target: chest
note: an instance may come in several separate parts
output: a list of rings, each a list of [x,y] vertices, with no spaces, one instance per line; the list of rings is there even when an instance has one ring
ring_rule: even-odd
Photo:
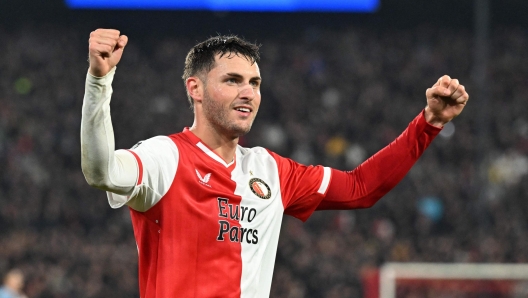
[[[242,215],[243,210],[252,208],[258,211],[262,210],[273,204],[281,203],[279,176],[276,164],[271,157],[254,154],[249,154],[239,157],[231,164],[226,166],[203,155],[191,156],[181,159],[174,182],[181,189],[187,188],[186,199],[191,203],[200,204],[204,203],[209,204],[214,200],[218,214],[224,214],[224,208],[236,209],[239,205],[240,213],[239,219],[243,220]]]
[[[161,201],[163,205],[163,217],[178,222],[177,226],[186,226],[190,229],[199,226],[201,231],[208,231],[208,238],[218,241],[242,242],[250,244],[258,243],[259,232],[280,222],[284,211],[279,181],[278,170],[273,158],[254,154],[249,154],[239,158],[231,165],[226,166],[201,155],[190,155],[181,157],[173,183],[169,191]]]

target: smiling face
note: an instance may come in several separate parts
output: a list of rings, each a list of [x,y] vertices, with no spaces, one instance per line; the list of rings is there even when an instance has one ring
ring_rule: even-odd
[[[218,54],[215,59],[215,66],[206,76],[203,88],[203,97],[200,99],[196,99],[195,108],[196,116],[201,118],[206,124],[216,132],[228,138],[235,139],[249,132],[258,110],[261,100],[260,88],[261,80],[259,68],[257,63],[253,63],[244,57],[233,54],[229,54],[221,57]]]

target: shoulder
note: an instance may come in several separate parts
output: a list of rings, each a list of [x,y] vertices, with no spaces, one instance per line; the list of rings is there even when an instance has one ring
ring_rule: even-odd
[[[288,159],[283,157],[272,151],[266,148],[260,147],[256,147],[248,148],[239,146],[239,150],[238,150],[237,154],[240,154],[241,159],[250,162],[255,162],[264,165],[269,165],[273,164],[273,167],[279,166],[287,161]]]
[[[172,136],[156,136],[145,140],[142,140],[135,144],[135,145],[130,149],[135,150],[139,149],[140,150],[147,147],[151,148],[162,147],[175,147],[176,143],[173,141]]]
[[[128,151],[138,154],[140,157],[144,158],[148,156],[152,158],[159,158],[175,156],[178,157],[180,150],[176,143],[171,137],[167,136],[156,136],[154,137],[140,141],[129,150]]]
[[[265,157],[265,156],[269,156],[271,157],[272,152],[265,148],[261,147],[253,147],[249,148],[247,147],[243,147],[239,145],[238,148],[238,152],[243,156],[255,155]]]

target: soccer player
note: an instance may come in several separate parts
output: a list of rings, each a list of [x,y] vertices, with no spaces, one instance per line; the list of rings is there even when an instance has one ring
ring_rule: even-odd
[[[191,127],[169,136],[159,136],[140,142],[130,150],[115,150],[110,113],[111,84],[128,39],[117,30],[99,29],[91,33],[89,41],[89,65],[82,114],[81,136],[83,173],[90,185],[106,191],[111,208],[129,206],[139,257],[139,280],[140,294],[142,298],[195,297],[269,297],[280,227],[284,213],[305,221],[315,210],[365,208],[371,206],[401,180],[445,124],[461,113],[469,96],[458,80],[443,75],[426,93],[427,105],[397,139],[352,171],[345,172],[321,166],[305,166],[261,147],[245,148],[238,145],[239,137],[249,132],[261,102],[258,46],[234,36],[216,36],[196,45],[187,54],[183,76],[187,95],[194,112],[194,122]]]

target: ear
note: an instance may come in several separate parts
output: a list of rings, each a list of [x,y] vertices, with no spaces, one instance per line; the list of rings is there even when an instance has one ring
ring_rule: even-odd
[[[192,99],[196,102],[197,102],[201,103],[203,98],[204,91],[203,89],[204,85],[202,81],[197,77],[189,77],[186,81],[186,86],[187,92]]]

